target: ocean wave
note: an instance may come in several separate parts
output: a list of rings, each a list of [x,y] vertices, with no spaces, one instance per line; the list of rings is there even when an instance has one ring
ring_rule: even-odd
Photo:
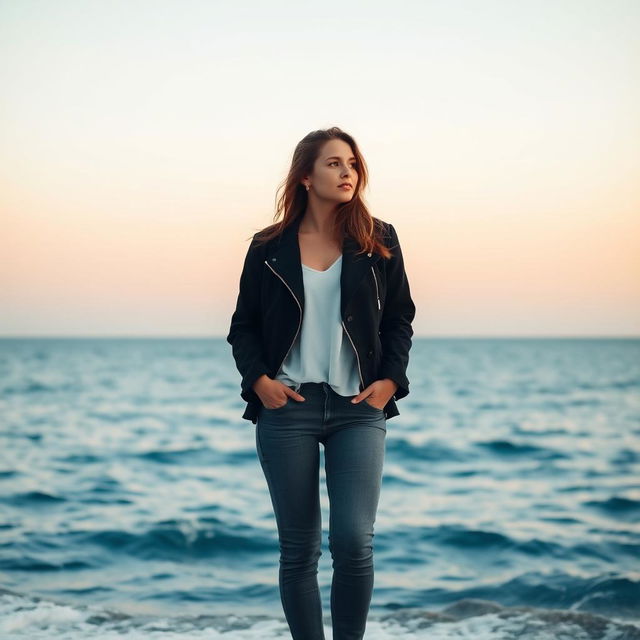
[[[78,640],[90,637],[96,640],[112,640],[123,637],[133,640],[161,639],[166,640],[212,640],[222,638],[226,640],[265,640],[291,637],[284,617],[267,613],[169,617],[131,616],[110,608],[94,606],[88,607],[40,598],[28,597],[4,590],[0,594],[0,630],[3,640],[38,640],[54,637],[58,640]],[[369,640],[389,640],[393,638],[420,640],[488,640],[499,637],[503,640],[547,640],[551,638],[570,638],[576,640],[640,640],[640,627],[636,624],[590,613],[533,607],[506,607],[494,602],[478,599],[463,599],[437,611],[416,607],[381,613],[372,611],[368,618],[366,636]],[[329,615],[325,613],[323,623],[326,637],[331,637],[331,623]]]

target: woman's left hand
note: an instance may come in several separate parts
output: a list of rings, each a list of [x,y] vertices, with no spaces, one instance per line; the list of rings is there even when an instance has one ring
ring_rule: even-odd
[[[397,383],[387,377],[373,382],[350,401],[353,403],[357,403],[366,399],[369,404],[379,409],[383,409],[391,398],[395,393],[398,387]]]

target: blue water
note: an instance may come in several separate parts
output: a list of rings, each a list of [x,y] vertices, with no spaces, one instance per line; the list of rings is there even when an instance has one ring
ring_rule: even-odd
[[[221,339],[0,339],[0,637],[59,638],[110,637],[288,638],[277,585],[278,543],[270,499],[255,450],[254,425],[240,417],[244,408],[229,345]],[[375,538],[376,577],[366,638],[640,638],[640,339],[414,339],[409,370],[411,394],[397,404],[402,414],[388,421],[385,468]],[[328,547],[329,505],[321,466],[324,542],[318,573],[325,610],[327,639],[331,637],[329,599],[332,564]]]

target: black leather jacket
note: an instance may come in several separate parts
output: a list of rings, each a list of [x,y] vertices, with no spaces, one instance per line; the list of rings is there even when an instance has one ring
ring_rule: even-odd
[[[247,403],[243,418],[256,423],[261,401],[251,386],[261,375],[266,374],[273,379],[297,338],[302,322],[304,306],[304,290],[298,236],[301,215],[278,236],[262,246],[255,247],[256,233],[246,254],[239,285],[239,293],[227,340],[232,346],[232,353],[242,378],[240,395]],[[394,226],[383,221],[385,232],[384,242],[394,255],[388,260],[375,253],[354,254],[360,247],[350,235],[344,238],[341,278],[341,317],[342,325],[355,351],[361,385],[360,391],[378,379],[389,378],[399,384],[395,394],[384,407],[385,418],[389,419],[399,414],[395,401],[409,394],[409,383],[406,374],[413,333],[411,324],[415,315],[415,306],[411,297],[400,246]]]

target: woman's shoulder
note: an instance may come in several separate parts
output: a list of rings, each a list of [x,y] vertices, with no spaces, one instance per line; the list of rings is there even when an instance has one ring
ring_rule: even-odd
[[[250,251],[257,251],[264,252],[273,240],[273,232],[278,225],[276,224],[271,224],[255,232],[252,237],[249,248]]]
[[[268,225],[262,228],[255,232],[253,236],[252,243],[260,244],[272,242],[279,236],[282,231],[280,222],[276,222]]]
[[[372,217],[376,229],[385,245],[389,246],[389,243],[393,237],[395,231],[392,224],[389,222],[373,216]]]
[[[373,219],[375,224],[380,226],[384,228],[385,230],[389,230],[393,227],[392,223],[387,220],[382,220],[384,219],[374,216],[372,216],[372,220]]]

